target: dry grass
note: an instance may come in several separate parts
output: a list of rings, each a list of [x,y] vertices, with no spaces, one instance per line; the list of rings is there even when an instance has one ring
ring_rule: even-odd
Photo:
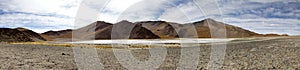
[[[11,42],[8,44],[23,44],[27,45],[25,44],[30,45],[40,45],[53,46],[58,46],[67,47],[71,47],[74,45],[70,44],[53,44],[45,42]]]

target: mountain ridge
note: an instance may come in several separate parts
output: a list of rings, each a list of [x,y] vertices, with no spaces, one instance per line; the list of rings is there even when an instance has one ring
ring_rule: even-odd
[[[140,34],[143,35],[152,35],[150,36],[154,38],[143,38],[146,39],[156,39],[155,35],[160,36],[158,37],[162,39],[181,38],[215,38],[219,37],[230,38],[254,37],[273,36],[286,36],[288,35],[268,34],[259,34],[249,30],[244,29],[240,27],[235,26],[216,21],[210,18],[208,18],[203,20],[190,23],[182,24],[177,23],[173,22],[161,21],[144,21],[132,22],[125,20],[120,21],[114,24],[102,21],[97,21],[87,26],[77,29],[75,30],[80,30],[82,31],[80,32],[73,32],[76,33],[80,33],[89,34],[90,38],[93,39],[119,39],[119,38],[110,38],[116,36],[121,38],[120,39],[130,38],[129,39],[135,38],[129,36],[139,32],[136,29],[135,32],[129,33],[128,32],[123,30],[128,30],[135,31],[127,28],[133,28],[141,26],[144,31],[149,31],[144,34]],[[112,30],[116,31],[118,33],[114,33],[117,35],[110,35],[112,34]],[[75,34],[81,37],[83,37],[87,35]],[[87,32],[91,32],[89,33],[85,33],[81,30],[87,30]],[[144,39],[141,37],[137,38],[140,39]],[[74,37],[72,38],[76,38],[78,37]],[[123,33],[126,32],[128,33]]]
[[[274,34],[261,34],[235,26],[214,20],[210,18],[208,18],[203,20],[190,23],[181,24],[173,22],[161,21],[144,21],[132,22],[125,20],[115,23],[114,24],[103,21],[97,21],[86,26],[76,29],[69,29],[57,31],[51,31],[51,30],[40,34],[36,33],[32,33],[31,30],[23,28],[17,28],[14,30],[21,31],[30,31],[26,33],[32,34],[34,36],[28,35],[25,36],[32,37],[37,37],[37,39],[50,41],[54,41],[67,40],[67,41],[74,40],[90,40],[111,39],[162,39],[183,38],[233,38],[254,37],[276,36],[289,36],[286,34],[282,35]],[[38,35],[42,37],[42,38],[38,37]],[[2,33],[3,35],[3,30]],[[32,41],[34,40],[29,40]]]

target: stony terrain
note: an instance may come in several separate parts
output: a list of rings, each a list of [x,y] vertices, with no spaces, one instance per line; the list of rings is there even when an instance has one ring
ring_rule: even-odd
[[[288,70],[300,70],[300,37],[290,37],[288,38],[283,38],[261,41],[234,43],[227,44],[226,56],[223,64],[222,69],[227,70]],[[73,51],[71,47],[46,46],[40,45],[17,45],[1,43],[0,50],[0,70],[15,69],[45,70],[77,70],[77,66],[75,62],[74,57]],[[100,60],[106,70],[114,69],[115,70],[127,70],[123,66],[119,64],[116,58],[113,53],[112,49],[109,48],[105,49],[97,49]],[[180,56],[180,50],[183,48],[167,48],[167,55],[162,65],[159,66],[159,70],[173,70],[177,68]],[[208,45],[204,46],[198,47],[187,47],[190,49],[199,49],[201,54],[200,53],[197,69],[201,70],[205,70],[207,68],[210,56],[210,51],[211,47]],[[132,54],[139,60],[143,61],[147,60],[150,55],[147,49],[132,49]],[[124,50],[123,48],[119,50]]]

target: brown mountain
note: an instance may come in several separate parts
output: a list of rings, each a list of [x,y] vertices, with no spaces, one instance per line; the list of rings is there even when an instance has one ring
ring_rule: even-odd
[[[102,21],[99,21],[95,22],[89,25],[78,29],[73,32],[74,33],[73,37],[79,39],[110,39],[110,34],[112,25],[113,24]]]
[[[160,37],[156,35],[149,30],[145,28],[138,24],[133,23],[125,20],[122,21],[117,23],[113,25],[111,34],[113,35],[111,37],[114,39],[120,39],[118,38],[125,39],[127,38],[132,39],[155,39],[160,38]]]
[[[134,23],[124,20],[114,24],[109,23],[101,21],[98,21],[93,23],[89,25],[75,30],[53,31],[48,32],[41,34],[45,37],[46,36],[51,37],[51,39],[61,38],[64,39],[68,39],[72,38],[72,34],[74,39],[84,40],[105,39],[128,39],[126,38],[133,39],[146,39],[167,38],[216,38],[220,37],[225,38],[236,38],[247,37],[268,36],[280,36],[282,35],[274,34],[267,34],[265,35],[256,33],[239,27],[227,24],[213,20],[208,18],[204,20],[196,22],[191,23],[181,24],[171,22],[161,21],[146,21],[136,22]]]
[[[71,31],[67,32],[69,33],[65,33],[62,31],[54,31],[48,32],[41,34],[45,37],[51,37],[52,40],[56,40],[69,39],[73,37],[74,40],[86,40],[105,39],[155,39],[160,38],[160,37],[154,34],[149,30],[145,28],[140,25],[135,25],[134,23],[127,21],[124,20],[115,24],[113,24],[101,21],[98,21],[84,27]]]
[[[67,39],[71,39],[72,37],[72,31],[74,30],[70,29],[66,29],[68,30],[54,31],[50,30],[52,31],[48,31],[44,33],[40,34],[40,35],[49,41],[52,41],[56,39],[61,39],[62,40]]]
[[[221,36],[217,36],[215,35],[219,35],[226,36],[228,38],[235,38],[248,37],[259,36],[260,34],[244,29],[236,26],[234,26],[220,22],[216,21],[212,19],[205,19],[205,20],[197,22],[195,22],[193,23],[197,31],[198,35],[198,37],[203,38],[219,37]]]
[[[35,33],[35,32],[28,29],[22,28],[8,29],[10,28],[0,28],[0,41],[9,42],[17,42],[40,41],[63,41],[68,40],[66,41],[75,40],[82,40],[115,39],[146,39],[169,38],[220,38],[218,37],[226,38],[224,37],[231,38],[251,37],[264,36],[287,36],[289,35],[267,34],[259,34],[242,28],[231,25],[216,21],[212,19],[207,19],[200,21],[191,23],[181,24],[171,22],[161,21],[146,21],[136,22],[134,23],[124,20],[114,24],[109,23],[101,21],[98,21],[84,27],[78,29],[72,30],[70,29],[58,31],[49,31],[41,34]]]
[[[135,23],[141,25],[151,31],[155,34],[159,36],[161,38],[177,38],[179,37],[176,31],[173,27],[169,22],[161,21],[145,21],[141,22],[137,22]]]
[[[49,31],[48,31],[44,33],[42,33],[42,34],[50,36],[58,36],[69,33],[70,32],[72,32],[72,29],[68,29],[66,30],[56,31],[51,31],[53,30]]]
[[[45,39],[39,35],[40,34],[34,32],[34,31],[23,28],[9,29],[11,28],[0,28],[0,41],[3,42],[28,42],[39,41],[43,41],[47,40]]]
[[[150,30],[155,34],[161,37],[162,38],[179,38],[177,37],[184,38],[212,38],[212,36],[217,37],[222,37],[220,36],[213,36],[216,35],[220,35],[225,36],[228,38],[236,38],[245,37],[260,36],[260,34],[238,27],[222,23],[223,22],[219,22],[212,19],[206,19],[204,20],[192,23],[182,24],[175,23],[162,21],[151,21],[135,22],[138,24],[142,24],[143,26],[144,27]]]

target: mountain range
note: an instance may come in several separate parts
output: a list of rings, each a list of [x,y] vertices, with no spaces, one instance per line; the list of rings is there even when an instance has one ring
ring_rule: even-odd
[[[209,18],[204,20],[196,22],[190,23],[181,24],[172,22],[162,21],[150,21],[130,22],[125,20],[115,23],[114,24],[102,21],[98,21],[84,27],[77,29],[69,29],[58,31],[48,31],[44,33],[39,34],[32,31],[28,29],[22,28],[11,29],[7,28],[1,28],[0,31],[0,41],[59,41],[82,40],[89,40],[112,39],[161,39],[184,38],[220,38],[218,37],[225,38],[232,38],[253,37],[276,36],[287,36],[289,35],[267,34],[259,34],[239,27],[231,25],[216,21],[212,19]]]

